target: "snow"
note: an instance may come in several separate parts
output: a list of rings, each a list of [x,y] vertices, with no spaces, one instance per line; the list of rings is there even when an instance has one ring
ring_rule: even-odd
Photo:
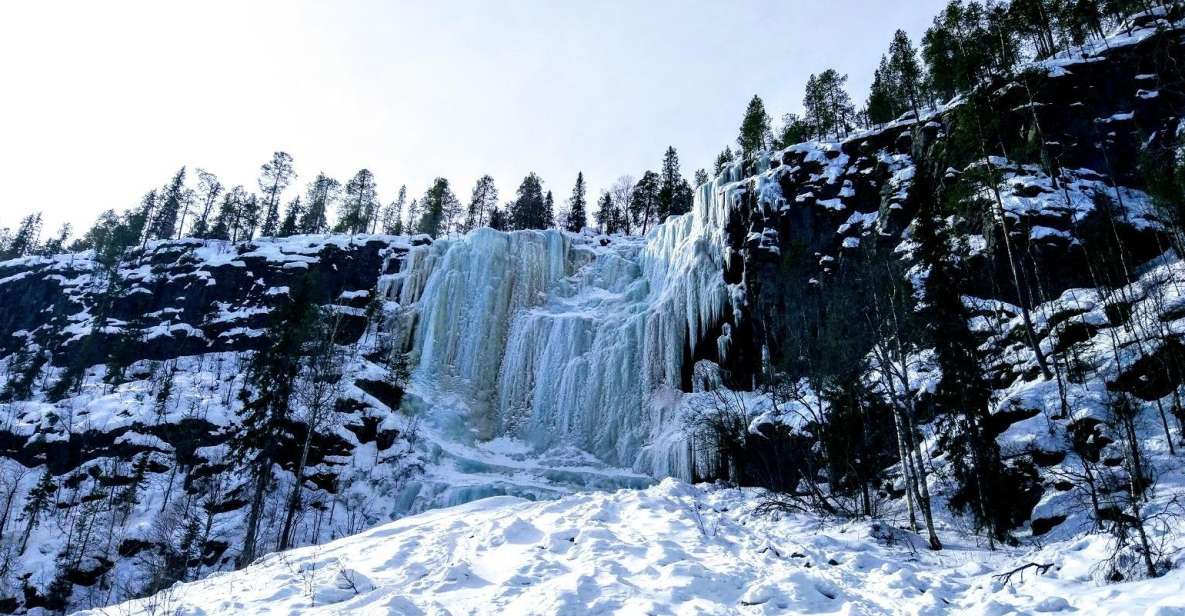
[[[578,494],[545,503],[499,496],[409,517],[330,543],[267,556],[245,569],[173,587],[154,597],[99,610],[81,611],[78,616],[172,614],[184,615],[237,613],[268,614],[637,614],[994,614],[1074,611],[1083,614],[1175,614],[1185,610],[1185,570],[1177,569],[1158,579],[1101,586],[1091,575],[1092,563],[1106,546],[1101,536],[995,551],[953,540],[946,527],[947,547],[938,553],[925,550],[922,538],[878,521],[839,522],[798,514],[760,515],[753,510],[762,497],[759,491],[690,485],[670,479],[645,490]],[[1029,562],[1053,564],[1044,574],[1030,570],[1007,581],[995,576]]]

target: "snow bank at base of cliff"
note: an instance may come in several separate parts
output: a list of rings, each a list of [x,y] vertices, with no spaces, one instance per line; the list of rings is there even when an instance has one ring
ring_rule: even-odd
[[[959,537],[957,528],[942,529],[947,549],[929,553],[919,537],[878,522],[829,522],[807,515],[760,516],[753,512],[761,496],[757,491],[689,485],[670,479],[646,490],[580,494],[542,503],[501,496],[410,517],[331,543],[268,556],[244,570],[176,586],[156,596],[82,614],[180,614],[588,614],[611,613],[701,614],[837,613],[884,614],[1002,614],[1073,611],[1090,614],[1185,614],[1183,562],[1160,579],[1104,585],[1097,580],[1094,566],[1107,550],[1107,538],[1095,534],[1044,546],[989,551]],[[1053,563],[1042,575],[1031,569],[1007,582],[994,576],[1028,562]]]

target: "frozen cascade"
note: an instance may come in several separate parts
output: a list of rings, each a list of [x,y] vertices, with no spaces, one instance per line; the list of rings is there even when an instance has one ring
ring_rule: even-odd
[[[460,238],[444,239],[413,249],[398,280],[385,288],[386,297],[416,312],[411,356],[415,388],[428,398],[462,398],[468,408],[467,422],[480,440],[511,435],[542,451],[556,447],[577,447],[608,463],[656,476],[689,476],[692,455],[675,416],[686,350],[694,351],[712,327],[720,322],[730,295],[723,280],[722,231],[727,205],[741,188],[736,167],[697,190],[692,211],[657,226],[644,238],[614,238],[606,247],[589,237],[554,230],[502,232],[482,228]]]

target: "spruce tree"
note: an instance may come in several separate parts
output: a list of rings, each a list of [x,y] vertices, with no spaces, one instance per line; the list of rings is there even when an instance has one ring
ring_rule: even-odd
[[[694,183],[696,187],[701,186],[711,181],[711,179],[707,172],[703,169],[696,169],[694,176]]]
[[[737,140],[741,158],[745,160],[753,158],[757,152],[765,149],[769,144],[770,120],[765,110],[764,105],[759,96],[754,95],[748,105],[742,122]]]
[[[659,221],[665,220],[668,216],[682,214],[691,210],[691,191],[690,187],[680,173],[678,155],[676,150],[672,147],[668,147],[664,157],[660,172],[657,217]]]
[[[550,217],[546,212],[545,198],[542,189],[542,180],[532,171],[524,178],[517,191],[515,200],[511,203],[509,211],[509,220],[511,229],[543,229],[549,227]]]
[[[569,208],[564,226],[570,232],[577,233],[587,225],[586,197],[587,191],[582,172],[578,172],[578,176],[569,202]]]
[[[543,218],[543,225],[541,228],[545,229],[554,227],[556,225],[555,212],[554,197],[551,191],[549,189],[544,197]]]
[[[258,183],[261,192],[263,203],[263,220],[261,230],[263,236],[270,237],[278,235],[280,228],[280,202],[282,193],[296,176],[293,165],[293,158],[285,152],[278,151],[273,154],[272,159],[261,166],[261,173]]]
[[[614,202],[610,193],[604,192],[599,199],[596,220],[599,229],[602,233],[609,234],[617,233],[617,214]]]

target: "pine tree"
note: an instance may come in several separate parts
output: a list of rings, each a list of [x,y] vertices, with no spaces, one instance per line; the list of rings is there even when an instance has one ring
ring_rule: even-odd
[[[854,107],[844,87],[847,79],[847,75],[841,75],[833,69],[828,69],[817,75],[811,75],[808,79],[804,100],[807,122],[813,125],[817,137],[823,138],[830,134],[838,139],[847,134],[855,114]]]
[[[782,126],[778,135],[774,140],[774,147],[783,148],[807,141],[811,138],[811,127],[800,117],[796,114],[792,113],[783,114],[782,122]]]
[[[399,235],[403,233],[403,228],[402,217],[404,208],[406,204],[406,185],[401,185],[398,195],[396,200],[389,203],[383,210],[381,221],[382,233],[390,235]]]
[[[293,158],[284,151],[278,151],[273,154],[272,159],[261,166],[261,173],[258,183],[262,195],[264,215],[261,230],[261,234],[266,237],[272,237],[279,234],[280,226],[280,215],[279,210],[282,193],[296,176],[293,165]]]
[[[488,225],[491,229],[499,231],[506,231],[510,229],[510,224],[505,209],[495,208],[490,212]]]
[[[420,205],[423,211],[417,227],[417,232],[436,237],[448,231],[446,216],[449,210],[459,206],[459,202],[451,190],[447,179],[438,176],[434,181],[432,186],[420,201]]]
[[[711,181],[711,179],[706,170],[702,169],[696,169],[694,176],[694,183],[696,187],[701,186]]]
[[[37,251],[42,227],[42,215],[39,211],[22,219],[16,231],[8,242],[5,250],[0,256],[0,260],[13,259],[32,254]]]
[[[288,302],[274,311],[267,333],[268,342],[253,356],[248,372],[248,382],[252,384],[250,390],[244,389],[240,395],[243,402],[243,416],[240,429],[236,433],[230,444],[235,458],[246,462],[250,478],[248,508],[242,551],[237,560],[237,567],[242,568],[254,560],[257,548],[259,525],[263,514],[264,498],[272,482],[272,467],[276,461],[281,437],[286,433],[304,348],[313,329],[317,308],[315,293],[320,286],[311,273],[294,285]]]
[[[634,225],[641,226],[641,233],[645,235],[650,224],[654,222],[654,219],[658,212],[659,202],[660,178],[658,174],[652,171],[646,171],[633,188],[629,205],[629,209]]]
[[[882,56],[879,67],[875,70],[874,75],[865,109],[870,122],[875,125],[885,124],[897,118],[899,114],[894,94],[895,86],[893,82],[893,73],[887,56]]]
[[[299,230],[299,221],[303,214],[303,208],[300,196],[296,196],[287,205],[284,216],[278,227],[276,234],[277,237],[288,237],[296,234]]]
[[[466,231],[486,226],[490,215],[497,205],[498,199],[498,192],[492,177],[484,174],[476,183],[472,191],[466,215],[464,227]]]
[[[51,255],[59,254],[65,251],[70,237],[72,233],[72,225],[68,222],[62,224],[56,234],[46,241],[39,249],[40,254]]]
[[[354,234],[366,232],[377,208],[377,192],[373,174],[367,169],[362,169],[346,184],[342,204],[341,214],[334,231]]]
[[[177,225],[182,204],[185,198],[185,183],[186,168],[182,166],[169,183],[160,194],[160,204],[151,223],[148,234],[151,239],[172,239],[178,231]]]
[[[584,228],[587,224],[586,198],[587,190],[582,172],[578,172],[578,176],[569,202],[569,208],[566,220],[564,226],[570,232],[577,233]]]
[[[759,96],[754,95],[748,105],[742,122],[737,140],[741,158],[746,160],[754,157],[758,152],[767,148],[769,144],[770,120],[765,110],[764,105]]]
[[[319,234],[324,233],[329,229],[328,218],[329,209],[339,195],[340,183],[322,173],[318,173],[314,180],[308,185],[304,204],[305,208],[298,224],[299,234]]]
[[[204,170],[197,169],[198,185],[196,193],[196,198],[201,209],[200,213],[192,228],[193,237],[204,238],[209,236],[211,223],[209,218],[217,201],[218,197],[222,194],[224,187],[215,175]]]
[[[546,212],[546,204],[542,189],[542,180],[533,172],[525,177],[517,190],[515,199],[511,204],[509,210],[510,227],[517,230],[522,229],[544,229],[550,226],[550,217]]]
[[[923,96],[922,90],[924,77],[917,59],[917,52],[905,31],[899,29],[895,33],[888,54],[888,66],[892,75],[892,84],[898,93],[898,105],[908,107],[918,118]]]
[[[720,176],[724,168],[735,161],[735,157],[730,148],[726,147],[716,158],[714,169],[714,175]]]
[[[421,209],[419,199],[413,198],[408,207],[405,228],[410,233],[418,233],[418,228]]]
[[[131,241],[130,245],[138,244],[143,247],[149,238],[147,231],[149,224],[155,215],[158,202],[158,194],[155,189],[145,194],[141,201],[140,205],[129,214],[126,222],[127,236]]]
[[[660,173],[657,215],[658,220],[662,221],[671,215],[678,215],[690,211],[692,203],[692,190],[680,173],[678,155],[674,147],[668,147],[663,160]]]
[[[618,215],[616,209],[611,193],[603,192],[598,201],[598,209],[596,215],[596,220],[599,230],[603,233],[608,234],[612,234],[618,231],[616,224]]]
[[[545,229],[554,227],[556,224],[554,200],[554,196],[550,190],[548,190],[544,197],[543,216],[543,228]]]
[[[28,541],[32,533],[38,526],[41,514],[50,511],[54,505],[53,501],[57,492],[57,486],[48,464],[37,484],[36,484],[26,496],[24,507],[22,511],[26,524],[17,555],[23,554],[27,548]]]
[[[239,217],[240,227],[240,232],[237,236],[237,241],[249,241],[253,238],[260,221],[261,208],[257,195],[253,193],[246,193],[244,198],[240,202],[240,213]]]

